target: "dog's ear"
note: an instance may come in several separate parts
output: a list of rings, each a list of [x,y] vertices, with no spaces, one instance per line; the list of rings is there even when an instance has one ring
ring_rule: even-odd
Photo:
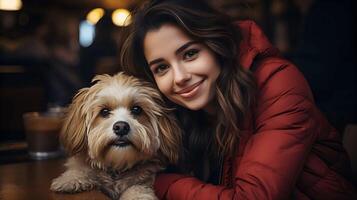
[[[173,164],[178,162],[180,151],[182,141],[181,137],[182,137],[181,129],[178,125],[176,120],[172,115],[168,113],[164,113],[164,114],[160,116],[158,120],[159,122],[158,124],[159,128],[160,146],[159,153],[161,153],[164,157],[168,159],[169,162]]]
[[[87,146],[86,133],[87,129],[86,122],[86,114],[85,103],[88,96],[89,88],[83,88],[75,95],[66,115],[61,132],[60,137],[61,142],[69,155],[73,155],[80,152],[85,150]]]

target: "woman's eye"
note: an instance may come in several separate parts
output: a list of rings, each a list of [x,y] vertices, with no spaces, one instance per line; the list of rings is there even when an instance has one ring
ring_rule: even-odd
[[[187,51],[186,51],[183,56],[183,59],[186,60],[191,60],[197,57],[197,53],[200,52],[196,49],[191,49]]]
[[[154,73],[157,74],[163,73],[168,67],[168,65],[162,64],[160,65],[159,65],[154,69]]]
[[[136,116],[140,115],[142,111],[142,108],[139,106],[133,106],[131,109],[131,113]]]
[[[111,111],[107,108],[102,108],[104,109],[101,109],[99,114],[100,114],[101,117],[105,118],[109,116],[110,112]]]

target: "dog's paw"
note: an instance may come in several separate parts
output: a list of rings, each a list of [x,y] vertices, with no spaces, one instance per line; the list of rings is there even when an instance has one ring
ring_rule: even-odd
[[[82,176],[77,176],[73,173],[71,173],[67,171],[63,174],[57,178],[54,179],[51,184],[50,189],[50,190],[55,192],[70,193],[75,193],[79,192],[92,190],[95,186],[93,182],[92,182],[88,179]]]
[[[154,192],[152,188],[147,186],[139,185],[134,185],[126,190],[120,197],[120,200],[158,200],[158,198],[156,197]]]

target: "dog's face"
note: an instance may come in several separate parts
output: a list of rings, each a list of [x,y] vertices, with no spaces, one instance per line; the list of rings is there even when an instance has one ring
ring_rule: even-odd
[[[78,92],[69,108],[68,114],[61,133],[61,140],[66,150],[72,155],[77,154],[86,156],[90,163],[100,168],[111,167],[118,169],[126,169],[141,161],[156,157],[163,158],[171,163],[177,161],[181,138],[181,134],[174,118],[170,115],[170,111],[162,106],[164,104],[157,90],[153,88],[150,84],[139,80],[133,77],[120,73],[114,76],[104,75],[97,76],[92,80],[97,82],[91,87],[82,89]]]

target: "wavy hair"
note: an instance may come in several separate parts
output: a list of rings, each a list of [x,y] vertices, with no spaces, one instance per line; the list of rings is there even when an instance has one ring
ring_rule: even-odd
[[[221,67],[221,71],[216,83],[216,90],[218,106],[218,110],[213,123],[205,113],[201,111],[191,111],[176,105],[178,118],[182,125],[185,132],[184,142],[187,153],[185,159],[192,162],[193,168],[201,162],[200,158],[204,155],[212,156],[215,158],[220,155],[233,154],[238,146],[240,129],[239,128],[254,101],[256,87],[254,79],[251,73],[243,69],[239,64],[238,58],[241,35],[238,28],[229,17],[216,11],[203,2],[199,1],[164,0],[147,2],[137,9],[130,29],[130,33],[122,47],[120,60],[124,71],[133,75],[155,83],[154,79],[144,55],[143,49],[143,43],[145,36],[148,31],[158,29],[164,24],[174,24],[187,34],[190,37],[201,42],[213,51]]]

